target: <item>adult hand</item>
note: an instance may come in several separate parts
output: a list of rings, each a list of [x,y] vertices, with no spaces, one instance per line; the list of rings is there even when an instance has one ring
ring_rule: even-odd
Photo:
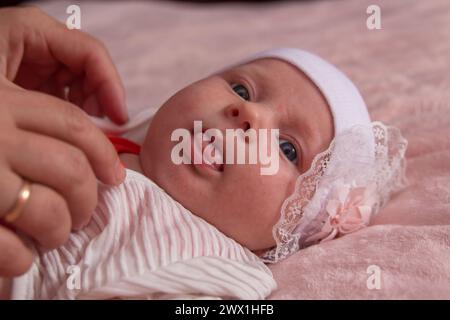
[[[28,9],[0,9],[0,277],[11,277],[19,275],[27,271],[32,261],[32,254],[19,237],[16,231],[23,233],[47,248],[54,248],[64,243],[72,229],[79,229],[87,223],[97,203],[97,178],[106,184],[120,184],[124,178],[124,170],[113,147],[102,132],[92,124],[86,115],[76,104],[92,115],[105,114],[118,124],[127,120],[122,84],[109,56],[103,46],[90,36],[75,30],[70,30],[38,10]],[[9,223],[5,222],[6,215],[15,205],[24,181],[31,181],[31,194],[17,218]]]

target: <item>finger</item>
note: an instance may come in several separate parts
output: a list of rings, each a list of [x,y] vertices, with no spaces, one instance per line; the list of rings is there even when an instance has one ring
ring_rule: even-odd
[[[125,100],[125,93],[123,85],[117,70],[113,63],[109,54],[104,45],[94,38],[78,30],[69,30],[62,23],[56,28],[49,30],[47,35],[49,47],[55,58],[61,62],[76,74],[80,75],[84,74],[86,78],[85,86],[87,94],[94,94],[101,108],[110,119],[116,123],[121,124],[125,123],[128,119],[128,115]]]
[[[64,244],[67,240],[70,234],[71,228],[71,220],[68,207],[64,199],[57,193],[53,190],[39,184],[33,183],[31,187],[30,197],[26,205],[18,218],[11,224],[19,230],[31,237],[44,247],[50,249],[56,248]]]
[[[24,42],[23,61],[33,61],[35,66],[45,74],[51,71],[56,65],[61,64],[68,68],[71,72],[78,76],[86,76],[86,87],[89,91],[87,95],[94,93],[101,107],[111,120],[121,125],[128,120],[128,116],[125,101],[125,91],[119,75],[105,46],[93,37],[76,29],[70,30],[63,24],[41,11],[34,9],[24,9],[20,11],[16,10],[17,16],[25,33]],[[40,60],[45,60],[45,65],[39,64]],[[47,72],[42,71],[42,67],[48,67]]]
[[[31,252],[24,244],[14,232],[5,227],[0,225],[0,277],[14,277],[19,276],[26,272],[31,267],[33,259],[33,255]]]
[[[20,176],[32,181],[51,188],[58,192],[67,203],[71,214],[73,228],[78,229],[88,223],[97,203],[97,181],[89,163],[85,155],[78,149],[62,141],[38,134],[23,131],[16,134],[17,148],[6,152],[6,158],[12,170]],[[51,196],[52,202],[48,205],[54,205],[61,209],[62,213],[66,214],[66,210],[62,203],[61,199],[56,199],[56,196],[48,191],[44,195]],[[39,213],[45,218],[46,213]],[[50,212],[46,214],[56,215]]]
[[[12,93],[6,98],[5,102],[14,118],[18,127],[27,130],[54,137],[54,138],[65,141],[81,150],[87,157],[97,177],[103,182],[109,184],[120,184],[125,177],[125,171],[113,146],[104,133],[93,124],[85,113],[75,106],[69,103],[56,98],[40,93],[30,92],[24,93],[19,91],[16,93]]]
[[[64,199],[57,193],[53,190],[38,184],[32,182],[30,196],[20,214],[18,218],[10,224],[16,229],[20,230],[25,234],[33,238],[43,246],[50,249],[55,248],[63,244],[67,239],[70,233],[71,225],[71,220],[68,208]],[[2,171],[1,189],[3,196],[3,203],[10,203],[12,208],[17,198],[18,193],[23,184],[24,179],[11,171]],[[2,205],[0,213],[7,212]]]

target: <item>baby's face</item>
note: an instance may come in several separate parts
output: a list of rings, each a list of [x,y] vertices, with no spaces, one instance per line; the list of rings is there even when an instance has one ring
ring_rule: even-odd
[[[253,251],[267,249],[275,245],[272,233],[272,228],[279,218],[282,203],[293,191],[297,177],[308,169],[314,156],[327,148],[332,139],[334,130],[331,114],[324,98],[312,82],[296,68],[285,62],[274,59],[261,59],[225,71],[194,83],[176,93],[161,107],[153,119],[141,152],[140,161],[145,174],[190,211],[213,225],[226,235]],[[261,175],[261,165],[259,158],[257,164],[225,164],[219,171],[210,166],[187,164],[176,165],[171,158],[172,149],[180,142],[171,140],[171,135],[174,130],[183,128],[193,132],[195,119],[202,121],[203,128],[215,128],[220,130],[226,140],[225,129],[279,129],[279,169],[274,175]]]

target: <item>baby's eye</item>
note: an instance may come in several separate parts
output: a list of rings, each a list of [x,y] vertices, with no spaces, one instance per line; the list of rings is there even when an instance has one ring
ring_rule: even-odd
[[[250,96],[249,92],[246,87],[240,84],[232,84],[231,87],[237,95],[241,97],[244,100],[248,101],[250,100]]]
[[[298,163],[298,157],[297,152],[294,145],[290,142],[286,140],[280,139],[279,141],[279,145],[281,150],[288,160],[296,164]]]

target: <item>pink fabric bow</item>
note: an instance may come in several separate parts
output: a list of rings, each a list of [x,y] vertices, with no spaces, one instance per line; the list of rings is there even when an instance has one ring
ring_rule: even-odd
[[[327,203],[326,208],[328,215],[327,219],[324,221],[322,229],[317,233],[306,239],[306,242],[314,242],[320,240],[321,243],[342,235],[354,232],[368,225],[371,216],[373,200],[373,188],[369,187],[353,187],[348,184],[340,184],[336,189],[333,196]]]

